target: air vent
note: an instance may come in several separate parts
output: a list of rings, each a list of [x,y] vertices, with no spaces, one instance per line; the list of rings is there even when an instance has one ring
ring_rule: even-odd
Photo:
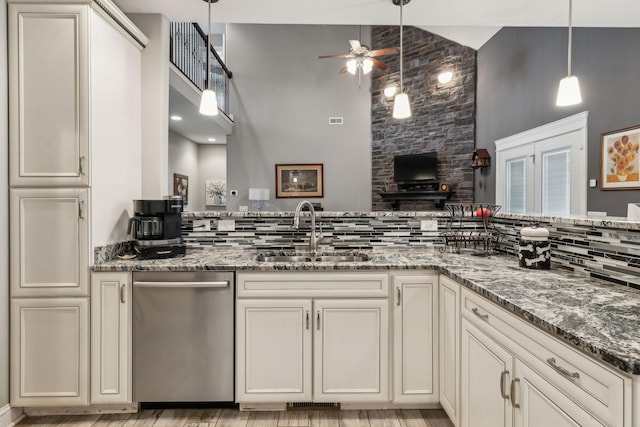
[[[332,125],[343,125],[344,120],[343,117],[329,117],[329,124]]]
[[[326,403],[302,402],[289,402],[287,405],[287,410],[307,410],[311,409],[316,410],[333,410],[340,409],[340,404],[338,403],[324,402]]]

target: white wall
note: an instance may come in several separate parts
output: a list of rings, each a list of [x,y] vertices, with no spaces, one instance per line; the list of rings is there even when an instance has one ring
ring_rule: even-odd
[[[4,201],[0,210],[0,409],[9,402],[9,287],[8,244],[9,240],[8,231],[8,177],[7,170],[5,166],[4,173],[0,173],[0,200]],[[0,0],[0,125],[0,164],[8,166],[8,125],[7,121],[8,113],[7,72],[7,18],[6,14],[7,8],[6,0]]]
[[[311,200],[322,203],[325,210],[371,210],[371,111],[370,76],[364,76],[360,90],[356,77],[349,74],[339,74],[338,70],[345,65],[345,61],[336,59],[317,59],[317,55],[342,54],[349,52],[348,40],[358,37],[358,26],[290,25],[260,25],[228,24],[227,29],[227,64],[232,72],[230,110],[234,117],[234,129],[227,141],[228,188],[238,190],[239,197],[228,197],[227,210],[238,210],[240,205],[248,205],[248,191],[250,187],[269,188],[275,196],[275,165],[279,163],[324,163],[324,198]],[[274,209],[293,210],[299,199],[276,199],[272,196],[270,204]],[[338,126],[329,126],[329,117],[342,116],[345,124]],[[362,30],[364,43],[368,44],[370,29],[366,27]]]
[[[185,211],[195,211],[194,206],[199,206],[200,204],[198,191],[194,191],[198,175],[198,147],[196,143],[173,132],[169,131],[169,136],[168,157],[169,161],[167,181],[169,191],[165,194],[173,194],[173,174],[176,173],[188,176],[189,180],[188,205],[183,206]]]

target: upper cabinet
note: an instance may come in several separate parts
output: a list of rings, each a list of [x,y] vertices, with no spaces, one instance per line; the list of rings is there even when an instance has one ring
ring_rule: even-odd
[[[110,150],[121,155],[128,155],[127,145],[141,138],[140,79],[140,52],[147,40],[116,8],[105,10],[106,6],[89,1],[70,4],[45,4],[10,0],[8,15],[9,45],[9,84],[10,186],[31,187],[91,186],[96,173],[93,169],[92,158],[102,154],[94,149],[97,142],[107,141]],[[106,163],[109,157],[100,160]]]
[[[89,53],[88,34],[89,8],[85,5],[10,4],[9,9],[9,40],[10,134],[12,139],[10,166],[10,184],[14,186],[76,186],[89,185],[89,126],[88,113],[89,91]]]

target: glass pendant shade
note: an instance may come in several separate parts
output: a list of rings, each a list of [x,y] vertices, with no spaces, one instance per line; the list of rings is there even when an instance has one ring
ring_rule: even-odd
[[[214,116],[218,115],[218,109],[217,98],[216,94],[213,90],[209,89],[205,89],[202,93],[199,111],[200,114],[208,116]]]
[[[350,74],[355,75],[357,70],[357,61],[354,59],[348,60],[346,64],[347,70]]]
[[[556,103],[557,106],[569,106],[578,104],[582,102],[580,87],[578,77],[570,75],[564,78],[560,81],[559,86]]]
[[[373,61],[369,58],[365,58],[362,62],[362,70],[365,75],[371,72],[373,67]]]
[[[403,92],[396,95],[394,100],[393,113],[393,118],[400,119],[407,118],[411,116],[411,110],[408,95]]]

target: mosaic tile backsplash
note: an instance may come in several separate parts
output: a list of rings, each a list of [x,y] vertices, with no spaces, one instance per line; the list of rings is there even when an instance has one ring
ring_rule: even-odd
[[[549,229],[554,267],[566,268],[608,282],[640,289],[640,223],[636,222],[540,217],[501,214],[492,219],[492,224],[502,237],[499,251],[516,256],[519,229],[536,223]],[[377,212],[319,213],[317,223],[325,239],[321,240],[322,250],[367,249],[381,247],[444,246],[440,233],[448,229],[448,218],[441,212]],[[254,249],[287,250],[304,248],[309,242],[309,218],[303,218],[299,231],[292,228],[292,213],[247,213],[215,212],[183,213],[183,238],[189,247],[217,246],[224,247],[244,247]],[[233,220],[236,231],[218,231],[219,220]],[[463,225],[467,229],[482,228],[482,223],[470,221]],[[423,225],[429,230],[422,230]]]

